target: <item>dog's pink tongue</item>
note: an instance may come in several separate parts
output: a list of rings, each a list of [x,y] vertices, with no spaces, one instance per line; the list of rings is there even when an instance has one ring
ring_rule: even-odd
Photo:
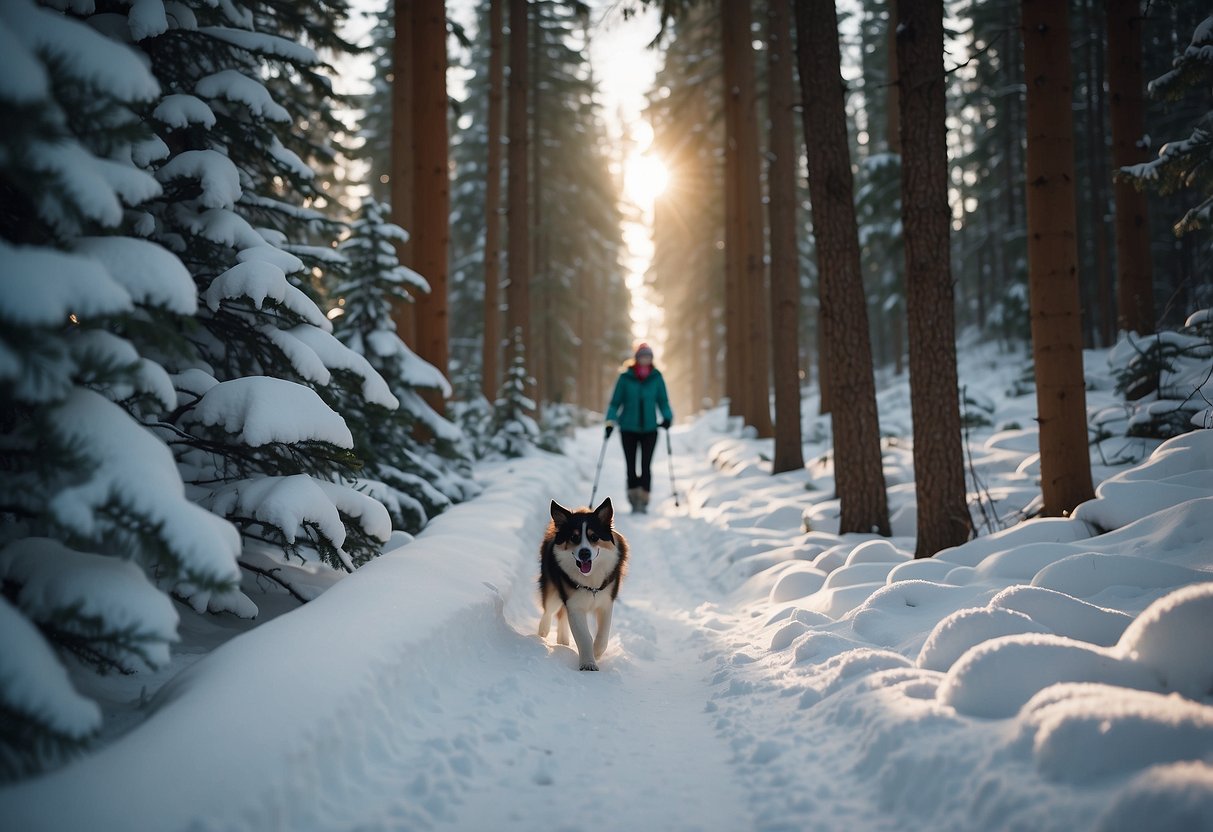
[[[578,561],[578,565],[580,570],[583,574],[588,574],[591,570],[592,566],[592,562],[588,560],[584,561]]]

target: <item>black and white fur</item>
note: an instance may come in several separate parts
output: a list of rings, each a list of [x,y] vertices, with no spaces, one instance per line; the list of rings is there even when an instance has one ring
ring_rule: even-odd
[[[608,645],[613,607],[625,574],[628,548],[625,538],[613,529],[613,509],[609,497],[596,509],[571,510],[551,501],[551,519],[540,552],[540,598],[543,610],[538,632],[540,638],[547,638],[554,615],[557,621],[557,644],[569,646],[570,632],[579,652],[581,671],[598,671],[597,663]],[[596,629],[592,640],[587,619],[592,613],[596,618]]]

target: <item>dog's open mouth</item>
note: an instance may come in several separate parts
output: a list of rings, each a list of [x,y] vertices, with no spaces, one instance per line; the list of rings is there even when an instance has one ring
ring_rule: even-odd
[[[587,558],[586,560],[577,559],[576,563],[582,574],[588,574],[592,568],[592,559]]]

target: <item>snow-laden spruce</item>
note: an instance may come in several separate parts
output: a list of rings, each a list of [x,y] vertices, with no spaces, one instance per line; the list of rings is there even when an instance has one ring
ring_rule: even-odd
[[[71,663],[124,672],[166,665],[178,615],[167,592],[205,608],[210,600],[231,593],[238,584],[239,537],[230,524],[190,502],[172,454],[140,421],[158,422],[176,402],[169,374],[144,346],[148,337],[180,330],[197,308],[196,288],[180,258],[156,243],[123,235],[137,205],[162,193],[156,179],[136,163],[156,141],[137,115],[154,99],[161,87],[135,53],[77,20],[20,0],[0,6],[0,103],[22,114],[9,123],[0,146],[0,171],[13,204],[0,246],[0,419],[7,463],[0,472],[0,581],[5,585],[5,643],[0,695],[5,727],[0,733],[0,779],[28,772],[82,747],[101,725],[97,706],[77,693],[57,657],[73,656]]]

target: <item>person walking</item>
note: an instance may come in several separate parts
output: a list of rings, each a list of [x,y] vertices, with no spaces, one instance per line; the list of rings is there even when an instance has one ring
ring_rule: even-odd
[[[646,513],[651,491],[651,461],[656,444],[658,427],[667,429],[671,426],[673,417],[664,380],[661,373],[653,364],[653,352],[647,343],[641,343],[635,351],[634,358],[626,363],[617,380],[607,412],[606,437],[610,436],[617,424],[619,428],[627,467],[628,498],[634,513]],[[636,464],[639,450],[639,470]],[[658,410],[662,418],[658,422]]]

